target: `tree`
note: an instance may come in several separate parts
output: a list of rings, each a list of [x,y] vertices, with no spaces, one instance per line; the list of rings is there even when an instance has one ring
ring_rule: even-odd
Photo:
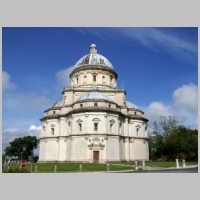
[[[38,139],[34,136],[26,136],[22,138],[21,137],[19,138],[14,139],[13,141],[9,143],[11,145],[7,147],[6,147],[5,151],[5,155],[9,157],[17,157],[19,159],[24,159],[28,160],[29,156],[31,156],[33,152],[33,150],[37,148],[38,143]]]
[[[6,159],[6,155],[4,153],[2,156],[2,161],[5,161]]]
[[[191,160],[197,160],[198,158],[198,131],[196,130],[192,130],[183,126],[180,126],[173,130],[172,130],[166,138],[166,146],[168,147],[169,151],[167,152],[169,156],[173,158],[177,158]]]
[[[178,122],[176,118],[171,116],[167,117],[166,116],[162,116],[159,122],[154,122],[154,127],[152,136],[151,136],[149,141],[150,155],[150,159],[175,160],[174,159],[176,158],[190,160],[197,160],[198,158],[198,131],[196,130],[192,130],[182,125],[178,125]]]
[[[154,124],[154,129],[153,134],[155,135],[160,134],[164,134],[164,135],[169,133],[171,131],[178,126],[178,121],[176,116],[160,116],[160,121],[158,122],[155,121]]]

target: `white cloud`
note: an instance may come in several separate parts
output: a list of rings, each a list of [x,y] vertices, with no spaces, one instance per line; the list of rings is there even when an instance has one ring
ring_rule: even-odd
[[[29,131],[33,131],[37,130],[35,131],[39,130],[40,131],[41,130],[41,126],[38,126],[38,127],[34,125],[32,125],[29,127]]]
[[[10,75],[5,71],[3,71],[2,74],[2,88],[4,91],[7,90],[11,90],[16,88],[16,85],[10,81]]]
[[[189,85],[184,85],[181,87],[175,90],[173,94],[174,103],[175,107],[179,108],[183,108],[188,110],[192,112],[197,112],[198,110],[198,87],[196,85],[192,84],[187,84]]]
[[[165,106],[163,102],[152,102],[148,107],[144,109],[145,115],[149,120],[149,125],[152,126],[154,121],[158,121],[161,115],[162,116],[170,116],[174,115],[174,114],[171,107],[166,105]]]
[[[70,67],[69,67],[63,70],[59,70],[56,74],[56,78],[58,83],[60,87],[65,87],[70,86],[70,80],[69,76],[72,71],[74,66]]]
[[[13,128],[14,127],[7,128],[3,130],[2,139],[2,150],[3,150],[10,144],[8,143],[12,141],[16,138],[28,136],[36,136],[38,139],[40,135],[40,132],[41,126],[31,125],[30,124],[29,128],[25,129],[21,129]]]
[[[197,112],[198,110],[197,106],[198,106],[197,100],[198,96],[197,91],[197,86],[193,84],[186,84],[176,89],[173,93],[173,103],[170,105],[166,105],[162,102],[153,102],[149,104],[149,106],[144,109],[145,115],[149,120],[149,125],[151,129],[153,126],[153,122],[155,121],[159,121],[160,116],[176,116],[178,119],[179,123],[192,128],[197,128],[198,126],[198,122],[197,118],[198,118]]]

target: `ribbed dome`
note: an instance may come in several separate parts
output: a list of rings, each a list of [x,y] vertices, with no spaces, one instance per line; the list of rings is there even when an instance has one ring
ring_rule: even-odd
[[[99,54],[97,54],[97,48],[95,44],[92,44],[90,47],[90,54],[88,54],[84,56],[80,59],[78,61],[74,66],[74,70],[75,69],[84,65],[98,65],[108,67],[112,69],[113,69],[113,67],[111,63],[110,63],[108,59],[103,56]]]
[[[127,108],[132,109],[138,109],[138,107],[134,104],[132,102],[126,101],[126,104]]]
[[[57,108],[62,107],[62,101],[57,101],[57,102],[53,104],[52,108]]]
[[[76,102],[78,102],[88,100],[102,100],[111,101],[111,99],[106,95],[99,92],[90,92],[88,93],[87,93],[79,97]]]

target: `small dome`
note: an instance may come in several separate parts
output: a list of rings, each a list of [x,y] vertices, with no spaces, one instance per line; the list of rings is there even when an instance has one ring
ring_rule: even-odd
[[[132,109],[138,109],[138,107],[134,104],[132,102],[126,101],[126,104],[127,108]]]
[[[52,108],[57,108],[62,107],[62,101],[57,101],[57,102],[53,104]]]
[[[87,93],[79,97],[76,102],[87,100],[102,100],[111,101],[111,99],[106,95],[99,92],[91,92]]]
[[[92,48],[92,47],[96,48],[96,44],[93,43],[93,45],[92,43],[90,47]]]
[[[113,69],[113,66],[112,65],[107,58],[97,53],[97,48],[95,44],[92,44],[90,47],[90,54],[88,54],[84,56],[80,59],[78,61],[74,66],[74,69],[78,68],[85,65],[98,65],[107,67]]]

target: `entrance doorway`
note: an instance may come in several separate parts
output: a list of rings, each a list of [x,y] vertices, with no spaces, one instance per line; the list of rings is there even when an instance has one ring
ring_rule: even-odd
[[[93,162],[98,163],[99,161],[99,151],[93,151]]]

